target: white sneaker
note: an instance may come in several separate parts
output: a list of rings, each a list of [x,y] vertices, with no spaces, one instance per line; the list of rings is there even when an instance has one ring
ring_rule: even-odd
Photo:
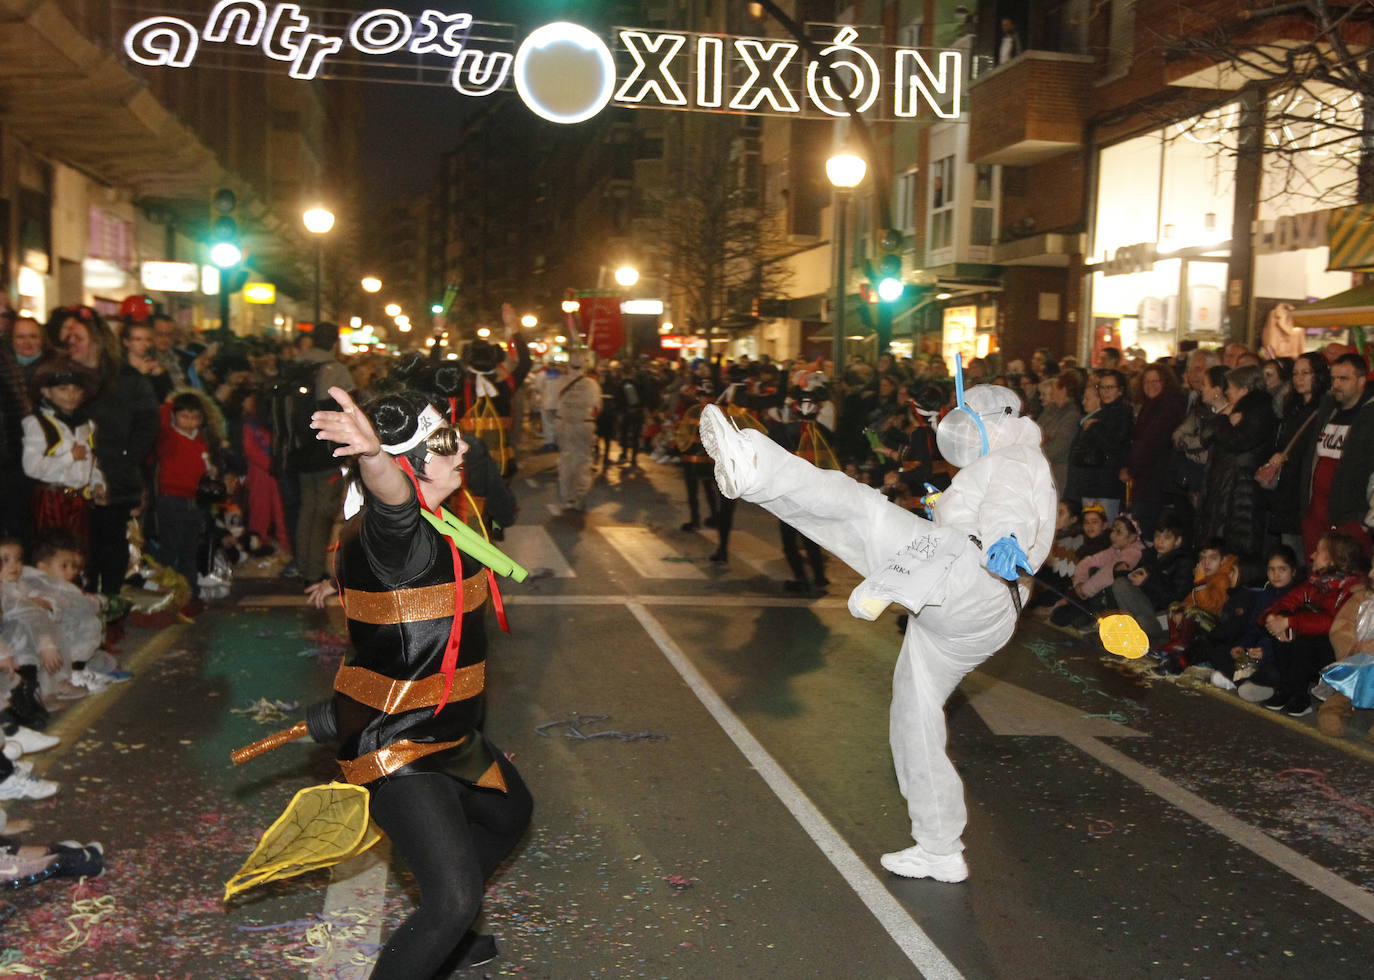
[[[109,688],[109,681],[93,671],[84,669],[72,671],[70,681],[74,686],[85,689],[92,693],[102,693]]]
[[[6,738],[3,747],[3,752],[4,756],[12,761],[19,760],[22,756],[24,751],[22,745],[18,742],[12,739]]]
[[[715,461],[715,478],[722,495],[736,500],[750,488],[757,474],[757,454],[751,449],[742,433],[731,423],[716,405],[707,405],[700,415],[699,432],[703,447]]]
[[[1213,670],[1210,679],[1212,685],[1224,690],[1233,691],[1237,690],[1237,685],[1229,678],[1219,670]]]
[[[19,744],[25,753],[36,753],[56,746],[61,741],[57,737],[39,732],[21,725],[15,733],[8,736],[8,740]]]
[[[968,878],[968,868],[961,851],[948,855],[935,855],[925,851],[917,844],[903,850],[882,855],[880,862],[885,869],[894,874],[910,878],[929,878],[948,883],[962,882]]]
[[[58,791],[58,786],[55,782],[39,779],[17,770],[7,778],[0,782],[0,800],[25,799],[37,800],[50,797]]]

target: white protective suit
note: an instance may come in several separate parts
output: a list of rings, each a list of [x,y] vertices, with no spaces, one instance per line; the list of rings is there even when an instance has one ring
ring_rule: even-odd
[[[879,492],[837,471],[823,471],[781,449],[760,432],[738,432],[754,452],[755,468],[737,489],[741,498],[758,504],[828,550],[866,578],[849,597],[851,614],[874,620],[891,601],[904,606],[911,614],[894,674],[890,721],[890,742],[900,790],[907,800],[913,839],[932,855],[958,854],[967,816],[961,780],[947,755],[944,704],[964,676],[989,658],[1011,639],[1018,617],[1007,582],[984,568],[986,547],[1013,534],[1035,569],[1046,559],[1053,541],[1057,500],[1049,466],[1040,449],[1040,431],[1032,420],[1014,415],[1020,402],[1011,390],[984,385],[968,390],[965,403],[984,420],[988,452],[981,453],[979,434],[967,412],[950,412],[949,439],[937,438],[947,460],[963,467],[935,503],[933,522],[891,503]],[[1029,590],[1019,585],[1023,602]]]
[[[559,493],[561,505],[566,508],[580,510],[584,508],[593,477],[592,469],[596,446],[595,416],[601,405],[602,393],[598,382],[580,369],[571,369],[560,381],[555,398],[557,417],[556,427],[558,450]]]

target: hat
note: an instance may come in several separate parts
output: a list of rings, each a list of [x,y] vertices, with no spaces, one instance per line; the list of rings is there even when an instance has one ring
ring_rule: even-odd
[[[1097,513],[1106,521],[1106,511],[1104,506],[1100,503],[1095,502],[1082,506],[1080,513],[1080,518],[1089,513]]]
[[[82,388],[86,398],[93,396],[99,388],[100,383],[99,376],[89,369],[65,356],[56,356],[40,362],[36,368],[31,383],[35,403],[39,400],[40,389],[55,387],[66,384],[73,384]]]

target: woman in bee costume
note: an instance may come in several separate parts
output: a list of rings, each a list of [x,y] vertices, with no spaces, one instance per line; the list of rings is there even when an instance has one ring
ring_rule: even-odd
[[[345,501],[345,514],[354,511],[340,550],[337,577],[353,651],[335,678],[333,698],[310,709],[307,720],[281,736],[309,734],[318,741],[337,741],[344,783],[315,788],[324,802],[291,805],[230,885],[229,891],[332,862],[321,857],[352,807],[361,830],[369,814],[416,877],[420,890],[420,907],[387,939],[371,975],[376,980],[421,980],[493,958],[495,941],[469,931],[478,914],[486,879],[517,843],[531,818],[532,798],[511,762],[483,736],[486,641],[483,614],[489,592],[489,565],[520,579],[524,572],[440,506],[462,484],[465,443],[422,394],[406,390],[381,397],[365,413],[339,388],[330,389],[343,411],[315,413],[312,423],[320,438],[338,444],[335,455],[354,459],[358,479]],[[339,851],[362,839],[354,853],[376,840],[376,831],[348,838]],[[285,851],[299,855],[306,843],[315,851],[281,871]]]

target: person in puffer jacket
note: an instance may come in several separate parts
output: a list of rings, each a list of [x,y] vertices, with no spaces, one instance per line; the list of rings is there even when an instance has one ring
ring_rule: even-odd
[[[1074,592],[1081,600],[1087,600],[1090,609],[1106,609],[1111,596],[1111,587],[1118,572],[1129,572],[1137,566],[1143,554],[1143,545],[1140,538],[1139,526],[1131,515],[1122,513],[1111,523],[1111,547],[1080,560],[1074,571],[1073,580]],[[1091,617],[1081,608],[1062,599],[1051,614],[1051,621],[1058,626],[1082,627],[1091,622]]]
[[[1363,558],[1360,544],[1351,536],[1330,530],[1320,538],[1312,556],[1311,572],[1307,579],[1266,610],[1261,617],[1266,629],[1275,639],[1275,657],[1279,675],[1274,695],[1264,702],[1264,707],[1300,718],[1313,710],[1309,689],[1322,669],[1335,659],[1329,633],[1338,610],[1360,583]]]

